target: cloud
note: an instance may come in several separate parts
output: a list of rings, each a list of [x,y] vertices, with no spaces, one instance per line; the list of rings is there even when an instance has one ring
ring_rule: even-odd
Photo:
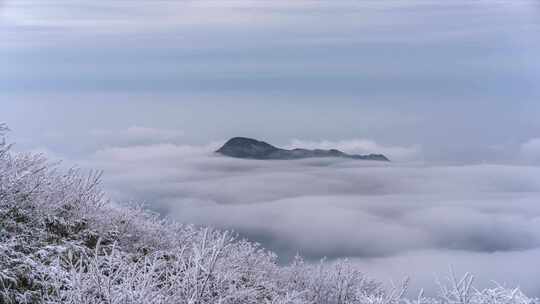
[[[475,287],[479,289],[487,287],[494,288],[494,282],[513,289],[518,286],[524,291],[536,296],[540,295],[540,289],[537,283],[540,279],[540,275],[536,267],[529,267],[537,264],[540,253],[539,248],[529,250],[487,253],[458,250],[429,250],[409,252],[397,256],[369,259],[353,259],[364,271],[373,275],[386,282],[395,281],[413,274],[408,296],[415,297],[422,288],[427,294],[436,296],[438,288],[434,282],[438,278],[441,282],[445,282],[450,266],[458,276],[468,272],[475,275]]]
[[[347,153],[359,154],[382,153],[392,160],[401,161],[406,161],[419,160],[421,150],[419,146],[400,147],[398,146],[389,146],[381,145],[371,140],[365,139],[357,139],[337,141],[329,141],[325,140],[321,141],[305,141],[296,139],[291,141],[290,148],[299,148],[301,147],[311,149],[337,149]]]
[[[283,262],[298,252],[314,260],[326,256],[330,258],[349,257],[358,262],[366,271],[383,280],[399,280],[405,273],[421,281],[432,281],[434,272],[443,274],[450,263],[462,271],[474,271],[479,277],[479,284],[487,284],[492,277],[511,286],[520,285],[528,292],[540,295],[540,291],[532,282],[538,281],[538,274],[529,267],[537,260],[540,247],[540,168],[529,166],[495,165],[435,166],[416,163],[386,163],[337,159],[313,159],[290,161],[262,161],[233,159],[212,154],[221,142],[205,145],[156,144],[103,148],[80,165],[105,170],[105,185],[113,199],[119,201],[143,201],[151,208],[182,222],[233,229],[243,236],[262,243],[265,247],[277,251]]]
[[[321,7],[305,1],[299,1],[295,3],[280,1],[263,3],[259,1],[234,1],[230,2],[202,1],[161,1],[157,3],[147,0],[135,0],[115,2],[91,2],[84,0],[44,0],[36,1],[30,0],[18,1],[8,0],[3,3],[1,14],[6,24],[27,27],[57,29],[75,29],[79,31],[93,31],[104,32],[112,29],[116,32],[158,31],[180,26],[239,25],[245,24],[256,25],[269,20],[269,17],[275,17],[275,14],[268,16],[273,10],[286,8],[295,10]]]
[[[540,138],[533,138],[521,144],[519,154],[522,160],[529,163],[534,163],[536,164],[540,163]]]
[[[115,131],[100,129],[95,129],[90,131],[90,135],[99,141],[111,144],[124,146],[127,145],[137,145],[161,143],[172,143],[177,142],[184,136],[184,132],[180,130],[168,129],[152,128],[137,126],[132,126],[123,130]]]
[[[128,158],[128,154],[139,154],[130,157],[140,159],[151,157],[164,157],[164,154],[176,155],[186,153],[191,149],[197,154],[203,146],[196,146],[176,145],[185,139],[183,130],[162,128],[151,128],[134,125],[130,127],[124,128],[70,130],[68,131],[64,130],[55,132],[45,131],[41,133],[41,138],[28,138],[18,139],[15,148],[28,151],[43,151],[47,152],[46,154],[56,159],[61,158],[69,159],[74,157],[74,155],[84,156],[92,153],[101,154],[107,154],[110,160],[115,157]],[[122,150],[127,147],[132,149]],[[154,152],[159,154],[152,155]]]

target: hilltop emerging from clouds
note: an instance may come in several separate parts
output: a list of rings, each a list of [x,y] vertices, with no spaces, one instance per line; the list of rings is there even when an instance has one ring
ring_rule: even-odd
[[[366,155],[350,154],[345,153],[336,149],[331,149],[327,150],[321,149],[316,149],[312,150],[301,148],[297,148],[289,150],[278,148],[265,142],[243,137],[234,137],[226,142],[223,146],[215,152],[230,157],[249,159],[270,160],[285,160],[311,158],[325,158],[329,157],[338,158],[344,158],[361,160],[390,161],[387,157],[381,154],[370,154]]]

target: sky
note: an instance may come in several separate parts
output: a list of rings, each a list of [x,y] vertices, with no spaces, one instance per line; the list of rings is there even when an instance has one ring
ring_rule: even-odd
[[[492,280],[523,288],[529,294],[540,296],[539,275],[534,266],[540,257],[540,56],[540,5],[537,1],[335,0],[330,1],[238,0],[201,1],[143,0],[92,1],[84,0],[0,0],[0,120],[10,125],[9,140],[16,143],[14,150],[44,153],[68,166],[105,170],[104,186],[115,203],[142,202],[149,208],[183,222],[229,228],[279,253],[283,262],[298,252],[314,261],[322,257],[347,257],[361,265],[366,272],[385,282],[412,275],[414,286],[429,289],[435,274],[443,274],[451,264],[460,272],[470,271],[478,275],[479,285],[489,285]],[[232,136],[249,136],[288,148],[337,148],[350,153],[383,153],[393,161],[388,164],[327,159],[277,162],[235,160],[217,156],[211,153]]]
[[[202,144],[238,135],[250,136],[285,145],[296,139],[312,141],[368,140],[387,145],[422,148],[421,160],[453,162],[511,161],[521,144],[537,137],[540,131],[539,77],[540,73],[539,8],[538,1],[347,1],[297,1],[236,0],[214,1],[131,0],[107,1],[67,0],[2,0],[0,6],[0,84],[3,121],[8,122],[22,145],[27,141],[33,143],[24,147],[47,146],[61,152],[74,149],[73,144],[88,144],[88,134],[101,129],[117,131],[135,127],[175,130],[185,133],[182,142]],[[79,139],[58,147],[50,138],[56,135]]]

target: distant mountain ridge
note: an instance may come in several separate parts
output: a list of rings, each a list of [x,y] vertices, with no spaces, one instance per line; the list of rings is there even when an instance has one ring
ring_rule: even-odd
[[[336,149],[325,150],[323,149],[314,149],[314,150],[298,148],[289,150],[276,147],[263,141],[244,137],[234,137],[229,140],[220,148],[214,152],[230,157],[247,159],[270,160],[286,160],[321,157],[328,157],[345,158],[362,160],[389,161],[387,157],[382,154],[368,154],[366,155],[350,154],[345,153]]]

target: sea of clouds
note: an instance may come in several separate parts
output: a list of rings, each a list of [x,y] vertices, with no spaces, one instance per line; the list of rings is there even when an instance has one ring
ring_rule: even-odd
[[[423,286],[429,293],[435,290],[434,279],[447,273],[450,265],[460,274],[467,271],[477,274],[477,287],[490,286],[492,280],[511,286],[519,286],[531,295],[540,295],[538,263],[540,258],[540,168],[529,162],[517,162],[513,164],[435,165],[421,162],[421,149],[417,147],[386,147],[370,141],[358,140],[343,142],[311,142],[292,140],[290,147],[302,145],[312,148],[335,146],[351,153],[376,146],[398,161],[389,163],[338,159],[312,159],[288,161],[266,161],[233,159],[212,153],[222,142],[199,146],[166,143],[102,147],[85,161],[79,162],[81,166],[105,170],[105,185],[110,196],[117,202],[142,201],[149,208],[183,222],[230,229],[280,254],[280,262],[285,263],[298,252],[314,262],[325,256],[330,259],[346,257],[358,263],[366,273],[384,282],[397,281],[408,275],[412,277],[413,291]],[[537,142],[533,140],[522,145],[523,159],[530,159]],[[154,134],[151,130],[134,128],[131,133]]]

